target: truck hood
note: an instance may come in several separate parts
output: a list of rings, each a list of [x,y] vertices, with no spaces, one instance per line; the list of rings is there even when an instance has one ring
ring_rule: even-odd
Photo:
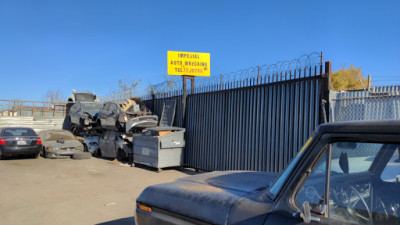
[[[255,191],[265,191],[269,185],[279,175],[274,173],[241,171],[217,171],[183,178],[170,183],[156,185],[146,188],[137,199],[137,202],[193,218],[215,224],[225,224],[231,209],[240,198],[247,196],[254,196],[254,194],[249,194]]]

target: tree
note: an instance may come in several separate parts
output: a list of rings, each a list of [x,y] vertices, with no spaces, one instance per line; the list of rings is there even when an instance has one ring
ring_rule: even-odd
[[[344,64],[341,69],[337,71],[332,73],[331,80],[331,89],[336,91],[349,90],[358,90],[362,89],[367,88],[368,84],[368,79],[363,76],[362,73],[362,68],[360,67],[356,67],[351,64],[349,69],[347,69]]]
[[[124,80],[118,80],[118,86],[116,89],[112,90],[111,91],[111,95],[103,98],[107,101],[114,100],[118,100],[125,99],[130,97],[134,97],[137,93],[136,93],[138,85],[140,84],[142,80],[134,81],[125,78]]]
[[[64,102],[65,100],[65,98],[61,90],[59,89],[55,90],[53,89],[49,89],[42,97],[44,102],[54,103],[59,102]]]
[[[124,79],[126,80],[120,80],[118,81],[119,91],[117,92],[122,93],[123,93],[123,97],[124,99],[130,97],[134,97],[136,93],[135,93],[138,86],[140,84],[142,80],[135,81]]]
[[[168,77],[164,75],[164,77],[163,75],[165,81],[161,83],[155,85],[149,84],[148,88],[147,89],[147,94],[156,94],[163,93],[171,91],[176,90],[178,86],[178,83],[172,77]]]

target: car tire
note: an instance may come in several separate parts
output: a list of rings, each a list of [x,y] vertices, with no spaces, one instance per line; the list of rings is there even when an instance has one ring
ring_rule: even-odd
[[[2,158],[2,153],[0,149],[0,161]]]
[[[40,152],[35,154],[34,155],[33,153],[32,158],[37,159],[39,156]]]
[[[83,152],[79,153],[75,153],[70,157],[73,159],[78,160],[85,159],[89,159],[91,158],[91,154],[87,152]]]
[[[41,154],[42,152],[42,157],[45,158],[47,158],[45,147],[43,147],[42,151]]]
[[[88,148],[86,144],[83,144],[84,148],[84,152],[89,152]]]
[[[100,158],[102,156],[100,148],[98,148],[95,153],[95,157]]]
[[[123,149],[118,149],[116,157],[117,160],[121,162],[127,157],[125,151],[121,150]]]

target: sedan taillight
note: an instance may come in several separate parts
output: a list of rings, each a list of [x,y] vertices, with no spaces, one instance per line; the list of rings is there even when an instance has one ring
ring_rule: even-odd
[[[38,137],[37,142],[37,144],[42,144],[42,142],[40,138],[41,137]]]
[[[1,138],[0,141],[0,145],[6,145],[5,140],[5,138]]]

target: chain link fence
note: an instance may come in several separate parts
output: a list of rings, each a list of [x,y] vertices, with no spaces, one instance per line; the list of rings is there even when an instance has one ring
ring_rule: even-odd
[[[400,119],[400,86],[384,86],[380,87],[373,87],[368,91],[356,91],[340,92],[330,91],[330,121],[333,122],[347,121],[362,120],[373,120],[396,119]]]

